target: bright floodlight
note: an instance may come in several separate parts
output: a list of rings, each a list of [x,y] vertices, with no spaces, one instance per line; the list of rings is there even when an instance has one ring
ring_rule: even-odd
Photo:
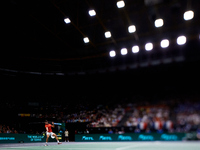
[[[90,38],[86,37],[83,39],[84,43],[89,43],[89,39]]]
[[[191,11],[187,11],[185,12],[183,18],[184,16],[184,20],[191,20],[194,16],[194,12],[190,10]]]
[[[164,23],[163,19],[156,19],[154,25],[155,23],[155,27],[158,27],[156,28],[161,27],[162,27]]]
[[[68,18],[65,18],[64,21],[67,25],[68,24],[72,21]]]
[[[111,37],[111,33],[112,32],[109,31],[105,32],[105,36],[106,38],[110,38]]]
[[[179,36],[177,39],[177,44],[180,45],[184,45],[185,44],[187,39],[186,38],[185,36]]]
[[[167,48],[169,45],[169,40],[165,39],[161,41],[160,46],[163,48]]]
[[[115,57],[116,56],[116,52],[113,50],[109,52],[110,57]]]
[[[122,48],[121,50],[121,54],[124,55],[126,55],[128,52],[126,48]]]
[[[96,14],[95,10],[89,10],[89,15],[91,16],[95,16]]]
[[[128,29],[129,33],[134,33],[136,31],[136,27],[133,25],[129,26]]]
[[[153,48],[153,44],[151,43],[147,43],[145,46],[146,51],[151,51]]]
[[[139,46],[133,46],[132,49],[133,54],[134,53],[138,53],[139,51]]]
[[[117,2],[117,7],[119,8],[123,8],[125,5],[124,1],[122,0]]]

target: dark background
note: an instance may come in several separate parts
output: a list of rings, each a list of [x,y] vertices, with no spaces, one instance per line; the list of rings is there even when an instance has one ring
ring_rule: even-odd
[[[132,102],[136,103],[144,100],[153,103],[162,99],[179,98],[189,96],[193,96],[199,98],[199,87],[200,81],[199,77],[200,53],[200,46],[199,35],[200,31],[199,2],[196,0],[168,0],[152,1],[152,4],[147,4],[141,0],[124,0],[126,4],[125,8],[119,10],[116,6],[116,0],[55,0],[8,0],[1,6],[3,10],[2,17],[0,63],[0,123],[20,123],[17,113],[29,113],[28,102],[38,102],[42,105],[67,105],[74,106],[66,110],[70,113],[76,105],[83,104],[88,104],[91,108],[99,104],[127,103]],[[194,12],[194,18],[188,22],[183,19],[183,13],[191,8]],[[187,44],[180,46],[176,44],[176,38],[181,35],[187,36]],[[154,23],[155,19],[160,17],[164,19],[164,26],[160,28],[155,28]],[[166,49],[160,48],[160,41],[165,38],[169,39],[171,45]],[[145,51],[144,46],[146,42],[152,42],[155,48],[150,52]],[[136,33],[132,34],[128,33],[128,25],[135,24],[137,29]],[[140,52],[137,54],[132,54],[131,47],[136,44],[140,46]],[[91,18],[88,14],[88,10],[92,8],[96,10],[97,16]],[[124,46],[129,50],[127,56],[121,56],[120,51]],[[117,55],[114,59],[109,57],[109,50],[116,50]],[[112,39],[105,39],[104,34],[109,29],[112,34]],[[67,17],[71,18],[72,24],[65,24],[63,20]],[[91,42],[86,45],[83,41],[84,36],[88,36]],[[26,122],[34,121],[30,119]],[[169,59],[168,63],[164,62]]]

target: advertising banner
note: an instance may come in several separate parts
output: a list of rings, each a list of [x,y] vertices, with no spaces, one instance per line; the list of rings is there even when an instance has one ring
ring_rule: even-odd
[[[126,134],[79,134],[81,135],[76,134],[75,137],[75,141],[80,142],[87,142],[106,141],[183,141],[181,140],[185,139],[186,134],[184,133],[161,133],[163,134],[153,133],[149,134],[145,133],[128,133]]]
[[[0,143],[24,143],[39,142],[46,142],[46,134],[13,134],[1,133],[0,136]],[[59,132],[57,135],[59,140],[63,141],[62,140],[62,136]],[[53,139],[49,138],[49,141],[55,141],[57,140]]]

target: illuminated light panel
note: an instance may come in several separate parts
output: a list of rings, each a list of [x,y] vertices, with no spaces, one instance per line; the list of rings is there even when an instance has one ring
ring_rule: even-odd
[[[84,43],[89,43],[89,39],[90,38],[87,37],[83,38]]]
[[[110,38],[111,37],[111,33],[112,32],[109,31],[105,32],[105,36],[106,38]]]
[[[160,46],[163,48],[167,48],[169,45],[169,40],[165,39],[161,41]]]
[[[67,25],[68,24],[72,22],[71,21],[69,18],[65,18],[64,21]]]
[[[158,28],[163,26],[164,24],[164,23],[163,19],[159,18],[161,19],[156,19],[154,23],[156,25],[154,26]]]
[[[183,16],[184,20],[187,20],[185,21],[193,19],[194,15],[194,12],[190,10],[188,11],[186,11]]]
[[[139,46],[136,45],[132,47],[132,52],[134,53],[138,53],[139,51]]]
[[[122,48],[121,51],[121,55],[126,55],[128,52],[126,48]]]
[[[119,8],[123,8],[125,6],[125,2],[122,0],[117,2],[117,7]]]
[[[128,27],[128,29],[129,33],[133,33],[137,30],[136,29],[135,25],[132,25]]]
[[[177,44],[180,45],[184,45],[185,44],[187,40],[185,36],[179,36],[177,39]]]
[[[109,52],[110,57],[115,57],[116,56],[116,52],[113,50]]]
[[[153,48],[153,44],[151,43],[146,43],[145,46],[146,51],[151,51]]]
[[[89,10],[89,12],[88,12],[91,17],[96,15],[96,14],[95,10]]]

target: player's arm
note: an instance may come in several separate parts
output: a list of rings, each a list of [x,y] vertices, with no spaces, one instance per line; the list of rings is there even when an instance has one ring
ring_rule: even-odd
[[[52,124],[53,129],[55,126],[53,121]]]
[[[48,132],[48,127],[46,127],[46,131]]]

